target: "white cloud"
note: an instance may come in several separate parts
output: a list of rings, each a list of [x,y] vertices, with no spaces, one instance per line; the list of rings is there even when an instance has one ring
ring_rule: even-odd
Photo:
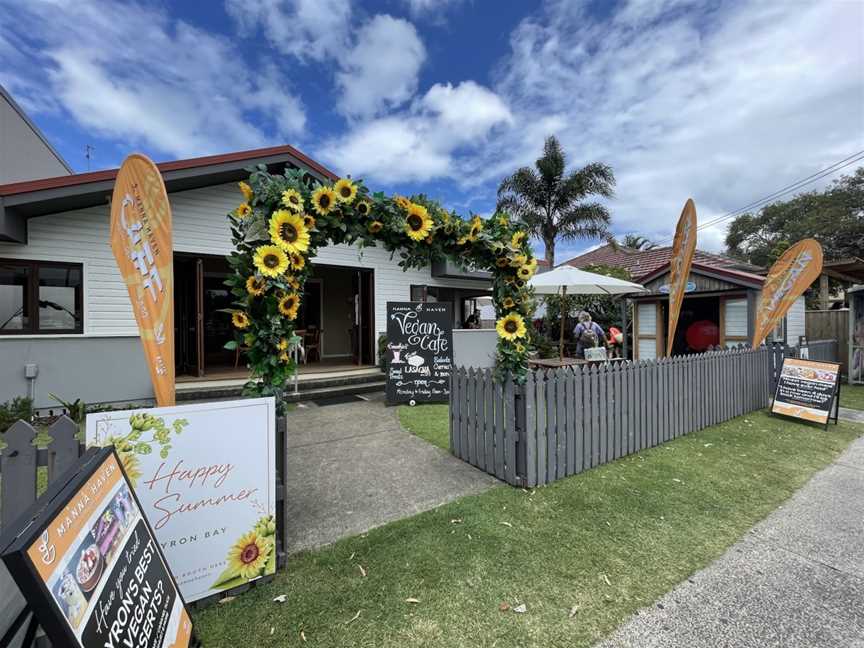
[[[581,4],[550,1],[541,14],[524,20],[511,35],[511,54],[499,64],[494,91],[508,103],[513,114],[513,128],[504,131],[479,153],[468,178],[493,190],[501,176],[519,166],[532,163],[541,151],[543,135],[557,133],[574,166],[597,159],[612,164],[618,181],[617,198],[610,203],[617,232],[635,231],[655,239],[669,238],[686,197],[693,196],[702,223],[744,205],[864,147],[864,40],[861,36],[864,8],[860,3],[824,2],[796,4],[792,11],[786,3],[742,3],[705,9],[703,4],[674,0],[632,1],[599,23]],[[700,248],[722,248],[723,226],[700,232]]]
[[[463,164],[496,128],[506,126],[512,119],[509,109],[498,95],[471,80],[455,86],[438,84],[431,87],[425,95],[415,100],[410,107],[396,114],[371,120],[357,125],[343,137],[330,139],[321,153],[324,160],[339,169],[383,183],[402,182],[420,182],[441,178],[459,178],[465,171]]]
[[[431,16],[440,18],[444,12],[453,7],[463,4],[466,0],[403,0],[403,4],[407,5],[410,12],[414,17],[422,17]]]
[[[107,4],[94,0],[72,4],[37,2],[17,6],[15,16],[17,31],[28,34],[28,43],[34,43],[26,54],[47,71],[47,77],[32,75],[27,85],[18,85],[19,96],[28,104],[41,94],[51,95],[85,129],[120,142],[123,149],[144,145],[170,156],[180,157],[251,148],[273,142],[272,135],[293,136],[305,127],[305,115],[300,101],[285,89],[290,85],[271,64],[263,63],[264,73],[253,80],[230,42],[180,21],[171,20],[165,13],[135,4]]]
[[[358,30],[353,47],[339,58],[342,69],[337,75],[337,83],[341,91],[339,109],[343,114],[353,117],[368,117],[387,109],[396,108],[412,98],[416,91],[419,71],[426,58],[426,50],[415,28],[410,22],[387,15],[376,15]]]
[[[271,45],[279,52],[304,60],[322,61],[342,55],[347,42],[351,12],[351,0],[225,0],[226,10],[246,35],[250,35],[260,28]]]

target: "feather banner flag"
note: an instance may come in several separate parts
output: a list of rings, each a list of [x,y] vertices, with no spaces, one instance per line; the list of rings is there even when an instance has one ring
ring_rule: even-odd
[[[823,252],[820,244],[815,239],[806,239],[797,243],[786,251],[772,266],[765,280],[755,315],[755,323],[752,344],[754,348],[758,347],[782,319],[798,297],[803,294],[821,273],[823,261]]]
[[[162,177],[156,165],[144,155],[132,154],[125,159],[116,177],[111,206],[110,242],[113,253],[129,294],[144,350],[158,406],[162,407],[175,405],[174,323],[172,213]]]
[[[670,263],[668,326],[666,356],[671,356],[678,321],[690,270],[696,249],[697,235],[697,219],[695,205],[692,199],[688,198],[677,223]]]

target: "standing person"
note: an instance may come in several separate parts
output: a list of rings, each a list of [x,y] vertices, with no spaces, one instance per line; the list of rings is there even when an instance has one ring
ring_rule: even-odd
[[[605,339],[604,331],[597,323],[592,321],[590,314],[585,311],[581,311],[578,316],[578,322],[574,330],[574,338],[576,341],[576,354],[577,358],[584,359],[585,355],[584,352],[585,348],[596,346],[599,340]]]
[[[606,344],[609,351],[609,358],[619,358],[623,357],[622,353],[623,341],[623,333],[616,326],[610,326],[606,339]]]

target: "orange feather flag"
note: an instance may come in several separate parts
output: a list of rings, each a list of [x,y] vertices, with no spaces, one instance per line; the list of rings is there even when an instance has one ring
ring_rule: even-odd
[[[677,223],[672,253],[670,260],[669,298],[667,343],[666,355],[671,356],[677,325],[684,296],[688,277],[696,249],[697,235],[697,219],[695,205],[692,199],[688,198]]]
[[[766,277],[755,315],[755,323],[752,344],[754,348],[758,347],[786,314],[796,299],[803,294],[821,273],[823,261],[823,252],[820,244],[815,239],[806,239],[797,243],[786,251],[774,264]]]
[[[162,177],[156,165],[147,157],[139,154],[132,154],[125,159],[117,175],[112,198],[110,235],[111,247],[129,294],[145,353],[158,406],[174,406],[175,400],[173,269],[172,214]]]

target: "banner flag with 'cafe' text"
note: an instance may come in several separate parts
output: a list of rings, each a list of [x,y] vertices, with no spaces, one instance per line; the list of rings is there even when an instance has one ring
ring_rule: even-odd
[[[766,277],[755,315],[755,324],[752,345],[755,349],[760,345],[783,318],[797,298],[804,293],[821,273],[823,260],[823,252],[820,244],[815,239],[804,239],[788,249],[774,264]]]
[[[132,154],[125,159],[117,175],[112,198],[110,236],[112,250],[129,293],[152,381],[157,404],[162,407],[175,405],[174,325],[172,215],[162,177],[156,165],[147,157],[139,154]]]
[[[697,239],[697,219],[694,201],[688,198],[680,216],[676,229],[670,263],[669,296],[668,327],[666,355],[671,356],[675,337],[675,333],[690,270],[695,252]]]

